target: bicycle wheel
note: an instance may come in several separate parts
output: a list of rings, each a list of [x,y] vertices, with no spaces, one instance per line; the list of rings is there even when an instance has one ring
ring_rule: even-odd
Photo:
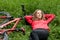
[[[6,16],[8,18],[0,18],[0,26],[5,23],[9,21],[8,17],[11,17],[9,13],[7,12],[0,12],[0,17],[3,16],[1,17]]]
[[[0,34],[0,40],[8,40],[8,36],[6,32],[2,33],[4,34]]]

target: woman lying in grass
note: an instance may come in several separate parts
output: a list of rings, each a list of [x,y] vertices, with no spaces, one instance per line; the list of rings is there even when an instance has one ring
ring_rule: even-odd
[[[25,17],[26,21],[30,24],[32,28],[32,32],[31,32],[29,40],[47,40],[48,39],[50,28],[49,30],[48,24],[54,19],[55,15],[53,14],[43,14],[45,13],[41,10],[37,10],[32,14],[34,15],[26,15]]]

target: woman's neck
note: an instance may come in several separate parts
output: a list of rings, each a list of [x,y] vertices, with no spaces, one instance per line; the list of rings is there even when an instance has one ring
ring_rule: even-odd
[[[41,20],[43,19],[37,18],[33,18],[34,21]]]

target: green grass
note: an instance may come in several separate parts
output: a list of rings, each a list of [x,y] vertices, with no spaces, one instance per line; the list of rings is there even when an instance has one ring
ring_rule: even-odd
[[[59,26],[60,22],[59,19],[60,21],[60,0],[0,0],[0,11],[4,11],[3,10],[10,13],[13,17],[16,17],[24,15],[23,14],[22,10],[21,9],[21,4],[24,4],[26,9],[26,13],[27,12],[26,14],[31,14],[30,13],[32,14],[36,9],[40,9],[44,11],[46,13],[52,13],[56,15],[56,19],[55,17],[54,21],[52,21],[49,25],[50,29],[51,29],[50,33],[49,40],[60,40],[60,24]],[[9,35],[9,40],[28,40],[31,30],[31,27],[29,25],[25,25],[25,23],[23,19],[18,25],[17,27],[22,27],[23,26],[24,27],[26,31],[26,35],[22,35],[22,33],[20,32],[14,32]]]

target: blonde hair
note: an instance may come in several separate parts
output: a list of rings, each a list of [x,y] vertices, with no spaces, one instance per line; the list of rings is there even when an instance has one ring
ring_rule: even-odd
[[[38,20],[36,17],[37,11],[39,11],[39,9],[35,10],[35,12],[33,14],[33,16],[32,20]],[[44,20],[45,19],[43,15],[44,15],[44,12],[41,10],[40,9],[42,16],[41,20],[42,18]]]

